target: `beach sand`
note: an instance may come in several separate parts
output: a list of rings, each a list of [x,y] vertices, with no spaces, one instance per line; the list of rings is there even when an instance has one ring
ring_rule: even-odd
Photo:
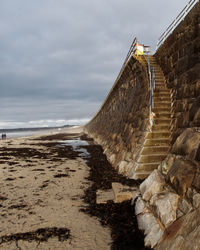
[[[53,131],[45,134],[46,137],[42,138],[42,135],[23,138],[5,140],[0,142],[0,177],[1,181],[0,196],[0,216],[1,220],[0,229],[0,249],[45,249],[85,249],[89,250],[102,249],[110,249],[111,239],[110,227],[102,226],[98,219],[80,211],[80,209],[84,209],[87,205],[82,198],[85,190],[92,184],[87,178],[89,174],[89,169],[86,163],[71,146],[66,145],[62,146],[57,142],[79,136],[82,132],[82,128],[79,127],[74,129],[68,129],[62,130],[60,135]]]

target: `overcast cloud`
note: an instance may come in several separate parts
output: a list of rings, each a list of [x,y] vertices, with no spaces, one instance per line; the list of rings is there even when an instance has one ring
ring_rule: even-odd
[[[113,84],[115,80],[134,37],[137,36],[142,43],[150,45],[155,49],[157,39],[176,16],[184,7],[188,0],[170,0],[166,1],[156,0],[33,0],[0,0],[0,7],[0,127],[5,127],[11,121],[15,126],[18,122],[66,120],[91,118],[97,111]]]

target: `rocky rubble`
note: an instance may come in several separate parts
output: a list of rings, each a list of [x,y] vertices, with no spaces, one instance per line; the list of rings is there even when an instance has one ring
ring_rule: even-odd
[[[172,148],[172,153],[168,155],[164,161],[160,165],[146,180],[141,183],[139,188],[141,195],[137,200],[135,206],[135,212],[137,216],[139,229],[144,231],[145,236],[145,245],[159,250],[174,249],[199,249],[200,241],[200,168],[199,154],[200,138],[200,133],[198,129],[192,128],[194,129],[186,129],[177,139]],[[188,242],[193,245],[191,247]]]

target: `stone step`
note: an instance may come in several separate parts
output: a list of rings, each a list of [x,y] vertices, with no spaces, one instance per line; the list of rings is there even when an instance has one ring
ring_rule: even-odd
[[[153,107],[152,110],[154,113],[170,113],[171,111],[171,107]]]
[[[156,87],[166,87],[167,89],[167,87],[164,81],[162,82],[156,82],[155,88]]]
[[[153,132],[157,132],[155,131],[159,132],[163,132],[170,131],[171,126],[169,125],[153,125],[152,130]]]
[[[159,65],[155,62],[157,61],[154,61],[150,60],[150,66],[153,67],[159,67]]]
[[[167,98],[171,98],[171,93],[170,92],[166,92],[160,91],[159,92],[157,91],[155,92],[154,93],[154,97],[160,97]]]
[[[152,60],[150,59],[151,66],[155,66],[160,67],[160,64],[159,66],[155,60]]]
[[[132,177],[131,175],[131,179],[137,180],[140,179],[142,180],[148,177],[152,172],[153,171],[141,171],[143,172],[134,173]]]
[[[154,72],[158,73],[157,72],[159,73],[163,71],[162,70],[160,66],[153,64],[151,64],[151,68],[153,69],[154,67]]]
[[[155,80],[156,84],[157,82],[164,83],[165,83],[165,81],[164,77],[157,77],[156,75]]]
[[[171,102],[167,101],[169,102],[155,102],[154,100],[154,108],[170,108],[171,110]]]
[[[171,113],[166,113],[162,112],[164,113],[158,113],[156,114],[156,118],[163,119],[171,119]]]
[[[154,73],[155,79],[159,78],[157,79],[161,78],[159,79],[165,80],[164,74],[160,71],[159,70],[155,71],[154,69],[154,71],[155,75]]]
[[[153,146],[155,147],[150,146],[147,146],[143,147],[143,148],[141,152],[141,155],[145,155],[158,154],[164,154],[168,152],[169,151],[169,147],[167,146]]]
[[[158,75],[162,74],[164,76],[163,72],[159,66],[157,64],[156,66],[154,65],[151,67],[155,69],[154,70],[155,74],[160,74]]]
[[[154,95],[154,103],[159,102],[170,102],[171,104],[171,97],[157,96]]]
[[[163,85],[166,86],[166,82],[164,81],[159,80],[155,80],[155,86],[159,85]]]
[[[144,143],[144,146],[166,146],[168,145],[169,147],[170,143],[170,139],[168,138],[161,138],[157,139],[146,139]]]
[[[162,95],[162,94],[166,94],[166,93],[170,95],[171,94],[171,90],[166,88],[158,89],[160,88],[156,89],[155,89],[154,93],[158,93]]]
[[[159,84],[166,85],[166,84],[165,80],[163,80],[160,78],[155,78],[155,81],[156,85]]]
[[[136,167],[135,168],[135,172],[137,173],[139,171],[152,171],[157,168],[160,164],[160,162],[156,162],[154,163],[138,163]]]
[[[162,138],[163,139],[164,138],[169,139],[169,138],[171,134],[170,132],[148,132],[145,138],[146,139],[158,139]]]
[[[154,70],[155,74],[162,74],[164,77],[163,70],[162,72],[161,68],[157,67],[154,67]]]
[[[157,70],[161,71],[161,67],[157,64],[155,63],[151,63],[150,61],[150,65],[152,69],[153,67],[155,71],[156,70],[159,71]]]
[[[156,92],[160,92],[163,91],[168,90],[168,92],[171,92],[166,86],[163,82],[162,86],[161,84],[159,85],[156,84],[154,91]]]
[[[171,119],[167,119],[157,118],[157,116],[154,120],[154,125],[170,125],[171,123]]]
[[[161,65],[155,64],[157,63],[152,63],[151,67],[153,68],[154,66],[154,70],[158,70],[156,71],[162,72],[162,70],[160,66]],[[151,62],[150,61],[150,63],[151,63]]]
[[[138,158],[138,163],[151,163],[160,162],[165,159],[166,155],[167,154],[159,154],[155,155],[157,154],[153,154],[151,155],[140,155],[139,160]]]
[[[157,81],[155,85],[155,88],[161,89],[159,88],[163,89],[162,88],[168,89],[164,81],[163,82],[159,82]]]
[[[154,71],[155,75],[155,78],[160,78],[164,80],[165,80],[164,74],[160,71]]]

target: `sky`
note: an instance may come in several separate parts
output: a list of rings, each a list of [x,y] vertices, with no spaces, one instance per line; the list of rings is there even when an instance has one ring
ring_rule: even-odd
[[[156,0],[33,0],[0,0],[0,128],[46,126],[84,123],[94,115],[98,110],[113,84],[119,72],[133,39],[136,35],[141,43],[152,46],[153,51],[159,37],[190,0],[170,0],[166,1]]]

